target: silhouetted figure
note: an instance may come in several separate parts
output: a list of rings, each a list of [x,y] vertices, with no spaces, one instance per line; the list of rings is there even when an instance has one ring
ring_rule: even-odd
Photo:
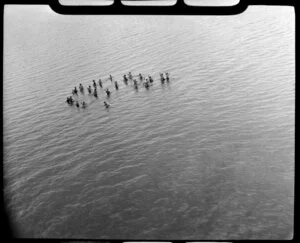
[[[163,75],[163,73],[160,73],[161,82],[162,81],[166,80],[165,79]]]
[[[162,73],[160,73],[161,84],[162,83],[164,83],[165,79]]]
[[[169,82],[169,75],[167,71],[166,74],[166,81]]]
[[[137,90],[138,89],[138,85],[136,80],[133,80],[135,90],[136,89]]]
[[[108,88],[106,91],[107,96],[110,97],[111,93]]]
[[[143,79],[143,75],[142,77],[141,73],[139,73],[139,77],[141,82]]]
[[[79,88],[80,92],[84,93],[82,92],[84,92],[84,88],[80,82]]]
[[[123,74],[123,83],[124,81],[125,85],[128,85],[128,79],[125,74],[124,76]]]
[[[68,96],[66,101],[69,105],[73,105],[74,100],[73,99],[71,95],[69,98]]]
[[[73,91],[72,92],[74,96],[76,93],[76,96],[78,92],[76,86],[75,87]]]
[[[88,88],[87,87],[89,94],[91,94],[91,90],[92,92],[90,84]]]
[[[149,82],[152,83],[153,83],[154,80],[153,79],[149,74]]]
[[[104,101],[104,104],[105,108],[109,108],[110,106],[110,104],[108,102]]]
[[[97,90],[95,89],[93,94],[94,96],[94,97],[98,98]]]
[[[102,87],[102,82],[100,78],[99,81],[99,85],[102,89],[103,85]]]
[[[117,91],[119,88],[117,81],[115,81],[115,87]]]

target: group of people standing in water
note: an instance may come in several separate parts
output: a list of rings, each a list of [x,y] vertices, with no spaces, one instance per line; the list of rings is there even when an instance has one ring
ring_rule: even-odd
[[[123,81],[127,86],[129,81],[133,81],[133,87],[137,90],[139,86],[139,83],[142,83],[145,88],[148,89],[153,84],[154,80],[150,75],[146,76],[144,76],[140,73],[136,76],[140,82],[137,81],[131,73],[130,71],[127,75],[125,73],[123,76]],[[83,100],[80,104],[79,101],[74,99],[71,95],[69,98],[68,96],[66,101],[71,107],[74,103],[77,108],[81,107],[80,106],[81,103],[81,105],[82,109],[87,107],[87,103]],[[97,84],[94,79],[92,84],[94,88],[94,90],[93,91],[91,86],[90,84],[87,88],[88,93],[96,98],[98,98],[97,88]],[[82,84],[80,83],[79,86],[78,91],[76,85],[72,91],[73,96],[78,96],[78,93],[84,94],[84,88]],[[167,72],[165,73],[159,73],[160,77],[160,80],[162,84],[165,82],[169,82],[169,73]],[[119,85],[117,81],[113,82],[113,78],[110,74],[108,79],[115,85],[114,86],[117,91],[119,89]],[[111,95],[111,92],[107,87],[105,90],[108,99]],[[110,106],[109,102],[103,101],[105,108],[109,108]],[[102,89],[103,88],[103,84],[101,79],[99,79],[98,83],[100,88]]]
[[[78,100],[74,100],[72,96],[69,97],[68,96],[66,101],[69,105],[73,105],[75,102],[75,106],[79,108],[80,106],[80,104]],[[81,102],[82,108],[86,108],[87,105],[85,101],[83,101]]]

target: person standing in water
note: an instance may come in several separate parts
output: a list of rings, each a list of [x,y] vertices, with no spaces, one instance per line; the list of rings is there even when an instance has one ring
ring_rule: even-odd
[[[134,87],[137,91],[138,88],[138,85],[136,80],[134,78],[133,83],[134,83]]]
[[[76,87],[75,85],[74,91],[73,89],[72,93],[77,95],[78,92]]]
[[[102,87],[102,82],[100,78],[99,80],[99,85],[101,89]]]
[[[166,80],[165,79],[163,75],[163,73],[160,73],[161,82],[162,81]]]
[[[109,90],[109,89],[106,89],[106,93],[109,98],[111,93]]]
[[[115,87],[117,91],[119,88],[117,81],[115,81]]]
[[[163,75],[163,73],[160,73],[161,84],[162,83],[164,83],[165,79]]]
[[[90,84],[88,88],[87,88],[90,95],[91,93],[91,87]]]
[[[152,83],[153,83],[154,80],[153,79],[149,74],[149,82]]]
[[[74,100],[73,99],[71,95],[69,98],[68,96],[66,101],[69,105],[73,105]]]
[[[109,108],[110,106],[110,104],[108,102],[104,101],[104,104],[105,108]]]
[[[141,73],[139,73],[139,77],[141,82],[143,79],[143,75],[142,77]]]
[[[166,80],[169,81],[169,74],[170,73],[166,72]]]
[[[82,92],[83,94],[84,90],[84,89],[81,83],[80,82],[79,88],[81,93]]]
[[[96,97],[98,97],[97,91],[98,90],[94,89],[94,94],[93,92],[94,97],[98,98]]]
[[[128,85],[128,79],[125,74],[124,76],[123,74],[123,83],[124,81],[125,85]]]

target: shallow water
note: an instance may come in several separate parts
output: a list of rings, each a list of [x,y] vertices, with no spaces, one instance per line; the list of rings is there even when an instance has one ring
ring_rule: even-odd
[[[293,229],[295,72],[294,45],[294,10],[288,7],[251,7],[243,14],[235,16],[65,16],[56,14],[44,6],[34,7],[6,6],[4,28],[4,177],[6,181],[5,194],[17,229],[21,237],[128,239],[285,239],[291,238]],[[86,87],[99,79],[105,80],[104,86],[112,90],[110,110],[104,108],[105,92],[98,87],[98,100],[85,93],[77,98],[89,104],[87,109],[69,107],[64,100],[80,82]],[[122,75],[130,71],[134,74],[151,74],[154,78],[154,84],[148,91],[141,87],[136,92],[130,83],[127,87],[122,81]],[[159,82],[159,72],[170,72],[171,81],[163,85]],[[121,87],[116,91],[108,79],[110,73]]]

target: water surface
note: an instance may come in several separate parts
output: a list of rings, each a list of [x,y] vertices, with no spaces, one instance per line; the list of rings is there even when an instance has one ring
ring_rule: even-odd
[[[65,16],[56,14],[45,6],[6,6],[4,17],[4,177],[6,181],[5,194],[15,225],[21,237],[122,239],[286,239],[292,236],[293,225],[295,86],[294,9],[287,7],[250,7],[242,14],[235,16]],[[69,107],[64,100],[80,82],[86,87],[99,78],[105,81],[104,87],[113,90],[109,101],[113,107],[107,111],[104,106],[105,94],[98,86],[99,99],[84,94],[77,98],[88,103],[88,109]],[[153,75],[155,81],[148,91],[142,87],[136,92],[131,85],[126,86],[122,81],[122,75],[129,72]],[[171,81],[163,85],[159,82],[159,72],[170,72]],[[121,88],[116,91],[107,77],[111,73]]]

